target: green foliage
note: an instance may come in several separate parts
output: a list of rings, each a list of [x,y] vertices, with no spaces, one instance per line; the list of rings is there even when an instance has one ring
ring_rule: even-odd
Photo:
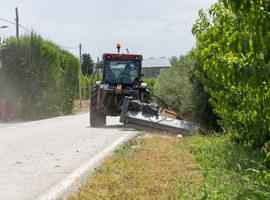
[[[213,109],[214,109],[212,105],[210,104],[209,100],[211,96],[210,96],[209,92],[205,91],[204,84],[201,77],[197,76],[196,75],[198,71],[202,73],[203,73],[203,71],[201,67],[195,63],[190,75],[191,75],[190,79],[193,87],[193,89],[191,92],[191,100],[193,103],[192,111],[193,115],[193,117],[200,125],[208,130],[219,132],[221,131],[221,127],[218,125],[218,121],[219,117],[214,113]],[[196,51],[196,50],[191,50],[190,54],[194,59]]]
[[[78,74],[79,64],[78,59],[66,51],[62,50],[51,42],[43,40],[40,36],[31,34],[20,38],[11,38],[6,40],[4,48],[1,49],[0,54],[0,58],[3,64],[0,89],[4,94],[4,98],[7,102],[7,117],[10,118],[37,119],[50,117],[72,112],[74,100],[76,98],[78,89]]]
[[[94,67],[94,63],[90,55],[91,54],[82,54],[82,72],[84,76],[87,75],[85,76],[90,76],[93,72]]]
[[[181,56],[178,58],[174,57],[171,61],[172,68],[168,69],[161,70],[160,74],[155,85],[154,89],[157,96],[169,105],[173,105],[177,110],[179,112],[183,114],[191,113],[193,103],[191,100],[192,96],[191,95],[193,90],[192,85],[190,81],[190,72],[194,64],[194,61],[191,56],[187,55],[188,56]]]
[[[136,146],[137,148],[143,146],[144,142],[145,141],[141,139],[139,140],[138,138],[134,138],[132,139],[127,141],[122,144],[119,148],[114,151],[115,155],[123,157],[127,159],[129,159],[133,158],[135,153],[138,150],[136,149],[131,150],[133,149],[131,148]]]
[[[240,144],[249,143],[255,148],[262,148],[269,145],[270,141],[270,75],[270,28],[269,14],[270,9],[268,1],[245,1],[222,0],[212,6],[207,13],[202,10],[199,13],[199,18],[193,28],[193,33],[197,39],[196,59],[202,70],[194,72],[203,82],[205,88],[211,96],[210,102],[215,107],[215,111],[220,117],[220,123],[223,127],[233,129],[232,139]]]
[[[96,75],[92,74],[89,76],[82,76],[82,98],[86,100],[89,99],[90,99],[90,97],[92,89],[92,85],[96,83],[96,81],[100,80]]]
[[[210,95],[205,90],[202,83],[201,79],[194,74],[199,70],[199,66],[195,66],[195,61],[194,57],[195,51],[191,50],[187,55],[173,58],[171,61],[172,68],[161,70],[159,77],[158,77],[154,86],[155,95],[159,97],[163,101],[167,103],[172,109],[181,114],[182,117],[188,120],[193,120],[200,124],[203,128],[219,131],[220,127],[217,123],[217,115],[213,112],[213,108],[209,102]],[[145,79],[151,87],[152,79]]]
[[[96,64],[96,65],[98,69],[102,69],[104,66],[104,64],[102,60],[100,62],[99,60]]]
[[[85,77],[83,74],[82,79],[82,99],[89,99],[90,97],[89,93],[88,93],[90,82],[90,77],[85,75]]]
[[[204,127],[208,129],[213,129],[217,131],[221,128],[217,125],[217,116],[213,112],[213,108],[208,101],[210,97],[208,93],[204,89],[203,84],[200,79],[193,75],[197,70],[198,66],[195,67],[194,50],[191,50],[187,55],[173,58],[171,62],[172,67],[169,69],[162,70],[159,76],[155,85],[155,95],[156,95],[169,105],[173,106],[175,110],[183,115],[181,116],[188,119],[188,120],[192,119],[199,123]]]
[[[251,147],[244,145],[240,147],[230,141],[229,135],[217,136],[207,136],[195,135],[184,140],[184,144],[192,153],[195,157],[204,177],[204,183],[201,189],[204,193],[204,199],[270,199],[270,172],[264,165],[264,159],[255,152],[253,151]]]

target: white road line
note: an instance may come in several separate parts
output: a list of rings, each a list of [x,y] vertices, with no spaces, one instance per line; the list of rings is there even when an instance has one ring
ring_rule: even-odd
[[[50,200],[60,198],[63,193],[64,192],[81,176],[88,172],[91,167],[96,164],[100,161],[113,150],[120,144],[124,141],[131,136],[128,134],[126,134],[124,135],[109,146],[93,157],[84,165],[79,168],[73,172],[69,175],[63,180],[55,186],[45,195],[39,197],[38,199],[41,200]]]

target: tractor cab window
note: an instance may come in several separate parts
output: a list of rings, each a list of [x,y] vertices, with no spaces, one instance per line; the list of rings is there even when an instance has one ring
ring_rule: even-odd
[[[109,82],[112,83],[116,83],[131,84],[136,80],[134,79],[138,79],[140,71],[139,72],[140,67],[139,66],[140,64],[136,62],[132,61],[125,60],[123,61],[113,61],[105,63],[104,79]]]

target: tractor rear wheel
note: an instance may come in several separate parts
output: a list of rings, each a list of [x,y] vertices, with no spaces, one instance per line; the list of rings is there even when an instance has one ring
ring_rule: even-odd
[[[106,125],[106,115],[103,114],[99,112],[99,110],[97,108],[97,101],[98,91],[98,87],[93,87],[91,94],[90,111],[90,126],[93,127],[101,127]]]

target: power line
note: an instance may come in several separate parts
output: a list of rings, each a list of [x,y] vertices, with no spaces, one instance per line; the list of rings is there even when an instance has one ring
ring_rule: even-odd
[[[19,27],[30,33],[33,32],[31,31],[19,24]]]
[[[24,24],[32,29],[32,25],[31,27],[25,20],[20,17],[20,21],[24,23]]]
[[[4,21],[10,24],[17,25],[17,24],[8,20],[1,18],[0,19],[2,21]],[[32,32],[23,26],[19,24],[19,28],[20,27],[26,31],[28,32]]]
[[[8,20],[1,18],[0,19],[0,20],[16,26],[17,24],[14,22],[12,22]],[[79,47],[80,46],[72,47],[66,47],[59,45],[58,46],[64,49],[78,49]],[[19,27],[28,32],[30,33],[33,31],[31,31],[25,27],[20,24],[19,23]],[[28,26],[29,26],[23,19],[22,21]],[[30,27],[33,29],[31,26]]]
[[[26,26],[31,28],[32,31],[33,29],[34,28],[27,23],[21,18],[20,17],[20,21],[24,23]],[[19,26],[25,30],[29,32],[33,32],[31,31],[29,31],[29,29],[25,27],[20,24]]]
[[[0,18],[1,21],[4,21],[11,24],[16,25],[16,23],[10,21],[2,18]]]
[[[25,21],[20,18],[20,22],[21,21],[27,26],[31,27],[32,30],[31,31],[27,28],[24,26],[20,24],[19,23],[19,19],[18,19],[19,17],[17,11],[18,13],[17,8],[16,6],[16,23],[3,18],[0,18],[0,20],[16,26],[17,27],[16,30],[16,34],[18,38],[18,27],[19,27],[28,32],[28,33],[32,33],[33,31],[33,30],[32,26],[29,26]],[[79,49],[79,46],[66,47],[64,46],[58,45],[59,47],[67,50],[70,49]],[[85,52],[83,53],[86,53],[84,49],[81,49]]]

